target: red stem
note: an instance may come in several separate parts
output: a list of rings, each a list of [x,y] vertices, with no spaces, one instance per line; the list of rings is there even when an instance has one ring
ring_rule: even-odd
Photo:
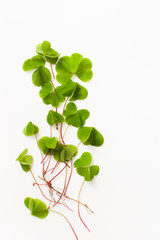
[[[37,181],[34,176],[32,171],[30,170],[32,176],[35,182],[38,187],[44,198],[50,202],[53,202],[55,205],[55,201],[52,200],[46,197],[41,188],[37,182]],[[62,203],[59,203],[58,201],[59,204],[65,206],[66,207],[73,212],[73,210],[71,209],[66,205]],[[57,203],[57,202],[56,202],[56,203]]]
[[[61,170],[61,171],[52,178],[49,182],[50,183],[51,183],[53,179],[57,177],[66,167],[66,166],[62,169]]]
[[[79,204],[80,196],[81,191],[85,182],[85,180],[84,180],[79,192],[78,199],[78,214],[81,221],[88,231],[90,232],[90,230],[84,222],[81,217],[80,212],[80,208]]]
[[[65,196],[70,182],[73,170],[72,161],[71,159],[71,169],[69,177],[65,190],[64,194]]]
[[[54,167],[51,173],[52,174],[55,169],[59,164],[59,162],[57,162]]]
[[[47,153],[43,159],[42,159],[41,163],[43,163],[47,156],[48,156]]]

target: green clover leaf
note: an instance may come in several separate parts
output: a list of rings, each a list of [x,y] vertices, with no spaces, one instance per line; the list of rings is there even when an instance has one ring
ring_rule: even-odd
[[[35,199],[28,197],[26,199],[25,197],[24,203],[27,208],[31,211],[31,215],[32,215],[41,219],[43,219],[48,216],[49,210],[47,208],[46,204],[40,200],[39,199]]]
[[[70,144],[66,145],[59,144],[59,146],[57,143],[57,146],[53,153],[53,155],[56,161],[60,162],[64,161],[68,161],[72,159],[72,158],[78,154],[78,150],[76,146]]]
[[[19,161],[22,168],[25,172],[28,172],[31,168],[31,166],[33,162],[33,157],[30,155],[26,155],[28,151],[27,147],[25,150],[24,148],[24,151],[20,154],[16,160],[17,161]]]
[[[92,67],[92,62],[87,58],[83,58],[83,56],[81,54],[75,53],[70,56],[72,57],[66,56],[65,56],[61,58],[60,59],[56,65],[56,69],[57,73],[56,78],[58,82],[62,84],[63,83],[68,80],[75,74],[79,79],[85,82],[86,82],[92,79],[93,73],[91,69]]]
[[[42,86],[46,83],[51,81],[51,74],[49,70],[48,69],[48,68],[41,66],[39,66],[36,71],[32,74],[32,81],[35,86],[40,87],[38,86]]]
[[[53,92],[53,86],[51,82],[46,82],[48,83],[44,83],[41,90],[39,92],[39,96],[42,98],[44,98],[49,94]]]
[[[78,159],[74,162],[74,166],[75,168],[79,167],[88,166],[91,164],[92,160],[92,155],[88,152],[84,152],[79,159]]]
[[[55,92],[56,91],[49,93],[45,98],[44,96],[43,101],[46,105],[50,105],[50,104],[54,107],[58,107],[60,103],[60,102]]]
[[[78,167],[77,169],[77,173],[85,178],[85,181],[92,181],[94,177],[94,176],[98,175],[99,171],[99,166],[95,165],[91,165],[93,166],[83,167]]]
[[[90,145],[98,147],[102,145],[104,141],[104,139],[100,132],[99,132],[93,127],[80,127],[77,132],[77,136],[79,140],[81,140],[84,145]]]
[[[37,134],[39,132],[39,128],[31,122],[29,122],[25,128],[23,130],[24,135],[27,136],[31,136]]]
[[[74,163],[74,167],[77,168],[77,172],[79,175],[84,177],[86,181],[92,181],[95,175],[96,176],[99,172],[99,166],[95,165],[91,165],[90,167],[90,165],[92,161],[92,155],[88,152],[84,152],[79,159],[77,159]]]
[[[56,149],[58,143],[58,139],[55,137],[52,138],[46,136],[42,137],[40,140],[39,138],[38,145],[40,149],[41,149],[44,154],[47,154],[52,155],[53,153],[53,149]]]
[[[36,46],[36,50],[37,54],[42,55],[43,55],[48,62],[54,64],[56,63],[60,54],[58,52],[51,48],[51,46],[50,42],[46,41],[42,42],[44,43],[39,44]]]
[[[50,110],[47,116],[47,121],[50,126],[54,126],[52,125],[57,124],[64,122],[64,117],[59,113],[52,110]]]
[[[32,70],[40,66],[44,66],[45,65],[45,61],[43,57],[38,55],[35,56],[30,59],[28,59],[24,62],[22,67],[24,71],[27,71]]]
[[[64,114],[65,118],[66,116],[65,121],[68,125],[71,125],[78,128],[84,125],[86,120],[86,118],[87,120],[90,114],[88,110],[84,109],[78,110],[77,112],[77,108],[75,104],[71,102],[69,103],[68,103],[64,112]]]
[[[73,80],[69,80],[65,82],[60,86],[58,87],[57,88],[58,93],[66,97],[69,96],[70,96],[70,101],[83,100],[88,96],[88,92],[86,88],[85,88],[79,84],[75,82],[71,81]]]

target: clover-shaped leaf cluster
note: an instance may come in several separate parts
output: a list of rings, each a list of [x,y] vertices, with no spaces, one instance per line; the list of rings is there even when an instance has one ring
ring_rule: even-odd
[[[44,43],[38,44],[36,47],[36,51],[38,55],[39,53],[39,55],[44,57],[49,63],[55,64],[57,62],[58,58],[61,55],[58,52],[51,48],[51,46],[50,42],[46,41],[42,42]]]
[[[87,120],[90,114],[88,110],[84,109],[78,110],[77,109],[76,105],[72,102],[71,102],[67,104],[66,109],[64,112],[65,120],[65,122],[69,125],[71,125],[78,128],[84,125],[86,120]]]
[[[74,162],[74,166],[76,169],[78,174],[84,177],[85,179],[85,181],[92,181],[94,177],[94,176],[98,175],[99,171],[99,166],[95,165],[90,165],[92,161],[92,155],[88,152],[84,152],[79,159],[78,159]]]
[[[32,215],[41,219],[43,219],[48,216],[49,212],[45,203],[38,199],[35,199],[28,197],[26,199],[25,197],[24,203],[27,208],[31,211],[31,215]]]
[[[101,133],[98,131],[93,127],[88,127],[84,126],[86,127],[81,127],[78,129],[77,136],[82,142],[85,145],[90,145],[94,146],[99,147],[103,144],[104,140],[104,139]]]
[[[54,126],[52,125],[57,124],[64,122],[64,117],[59,113],[52,110],[50,110],[47,116],[47,121],[50,126]]]
[[[89,81],[92,78],[93,74],[92,69],[91,71],[92,66],[92,62],[87,58],[83,58],[83,57],[81,54],[75,53],[70,56],[72,57],[66,56],[62,57],[59,61],[56,66],[57,75],[56,78],[58,82],[62,84],[63,83],[71,78],[74,74],[81,80],[85,82]]]
[[[22,150],[22,152],[16,160],[20,162],[21,168],[22,166],[23,171],[28,172],[31,168],[31,166],[33,162],[33,157],[31,155],[27,155],[28,150],[26,147],[26,150],[25,148],[23,152]]]
[[[27,136],[31,136],[37,134],[39,132],[39,128],[31,122],[29,122],[25,128],[23,130],[24,135]]]

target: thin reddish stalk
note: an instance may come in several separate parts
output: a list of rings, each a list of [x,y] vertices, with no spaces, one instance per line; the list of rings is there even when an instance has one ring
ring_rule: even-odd
[[[53,168],[52,173],[51,171],[51,175],[55,169],[59,164],[59,162],[57,162]]]
[[[94,213],[87,205],[79,201],[68,196],[64,196],[63,194],[64,197],[69,199],[78,203],[78,202],[85,207],[92,213]],[[60,194],[62,193],[57,190],[52,186],[50,186],[57,194],[62,195]]]
[[[42,164],[48,155],[46,154],[44,158],[43,157],[41,162]]]
[[[84,180],[79,192],[78,197],[78,214],[81,221],[88,231],[90,232],[90,230],[84,222],[81,217],[80,212],[79,204],[80,194],[85,182],[85,180]]]
[[[49,182],[50,184],[53,180],[54,179],[66,168],[66,166],[62,169],[61,170],[61,171],[52,178]]]
[[[66,186],[66,180],[67,176],[67,172],[66,170],[65,180],[63,190],[59,198],[55,204],[54,203],[53,207],[57,205],[60,201],[64,193]]]
[[[37,181],[34,176],[32,171],[30,170],[32,176],[35,182],[38,187],[44,198],[50,202],[51,202],[55,203],[56,202],[46,197],[41,188],[37,182]],[[71,209],[66,205],[62,203],[59,203],[59,204],[64,206],[73,212],[73,210]]]
[[[71,165],[69,178],[65,189],[64,195],[66,195],[67,190],[72,176],[73,168],[72,159],[71,161]]]
[[[67,218],[62,214],[61,213],[54,210],[49,210],[56,213],[64,217],[70,226],[77,240],[78,240],[78,237],[73,227]]]
[[[52,156],[51,155],[47,166],[47,167],[45,171],[45,175],[46,174],[50,164]]]

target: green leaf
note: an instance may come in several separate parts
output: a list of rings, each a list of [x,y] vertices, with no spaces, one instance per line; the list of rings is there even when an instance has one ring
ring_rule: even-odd
[[[85,181],[92,181],[94,177],[94,176],[98,175],[99,171],[99,166],[95,165],[91,165],[93,166],[83,167],[78,167],[77,169],[77,173],[85,178]]]
[[[64,116],[67,117],[76,112],[77,112],[77,108],[75,104],[73,102],[69,102],[71,103],[68,103],[65,110],[64,111]]]
[[[72,152],[73,157],[77,155],[78,154],[78,150],[76,146],[75,145],[67,144],[67,145],[70,149]]]
[[[75,73],[78,78],[85,82],[89,81],[93,76],[93,72],[91,70],[92,66],[92,62],[87,58],[84,58],[79,65],[78,69],[77,69],[76,73]]]
[[[49,70],[45,67],[41,66],[39,66],[36,71],[32,74],[32,81],[34,85],[40,87],[38,86],[43,86],[43,84],[44,84],[51,81],[51,74]]]
[[[46,145],[46,140],[50,139],[50,138],[45,136],[45,137],[40,138],[38,142],[38,145],[40,149],[41,149],[44,154],[48,154],[48,150],[49,150],[47,146]]]
[[[66,97],[69,96],[70,96],[70,101],[80,100],[84,100],[88,95],[88,92],[86,88],[85,88],[79,84],[72,81],[73,80],[69,80],[65,82],[62,85],[57,88],[57,92],[62,95]]]
[[[81,140],[84,145],[89,145],[96,146],[98,147],[102,145],[104,141],[104,139],[100,132],[99,132],[93,127],[81,127],[78,129],[77,136],[78,137],[80,141]]]
[[[72,158],[78,154],[78,150],[76,146],[68,144],[69,145],[64,145],[59,143],[58,145],[57,143],[57,146],[53,153],[54,159],[59,162],[66,161],[72,160],[70,159]]]
[[[52,125],[57,124],[64,122],[64,117],[59,113],[52,110],[50,110],[47,116],[47,121],[50,126],[54,126]]]
[[[81,80],[85,82],[89,81],[92,77],[93,75],[93,73],[91,69],[92,68],[92,64],[90,60],[86,58],[83,59],[83,57],[81,54],[75,53],[70,56],[72,57],[66,56],[65,56],[61,58],[60,59],[56,65],[56,69],[57,73],[56,78],[58,82],[62,84],[63,83],[66,81],[68,81],[74,74]]]
[[[39,93],[39,96],[42,98],[44,98],[49,94],[53,92],[53,86],[51,82],[46,82],[48,83],[43,84],[42,88]]]
[[[51,48],[51,46],[50,42],[46,41],[45,41],[42,43],[37,45],[36,47],[36,51],[39,55],[43,55],[47,61],[53,64],[55,64],[57,61],[60,54],[58,52]]]
[[[26,155],[26,154],[28,151],[28,149],[25,149],[19,156],[16,160],[17,161],[19,161],[22,168],[25,172],[28,172],[31,168],[31,166],[33,162],[33,157],[30,155]]]
[[[52,138],[48,137],[44,136],[46,137],[42,137],[40,140],[39,138],[38,145],[40,149],[41,149],[44,154],[54,155],[53,154],[53,149],[56,149],[58,143],[58,139],[55,137]]]
[[[74,162],[74,166],[75,168],[80,167],[89,166],[91,164],[92,160],[92,155],[88,152],[84,152],[79,159],[78,159]]]
[[[72,156],[72,152],[73,153],[71,149],[69,147],[65,147],[61,152],[60,159],[61,157],[61,161],[66,161],[71,160]]]
[[[27,148],[23,150],[21,154],[20,154],[16,160],[16,161],[20,161],[23,160],[24,156],[27,154],[28,150]]]
[[[56,92],[53,92],[49,93],[44,99],[43,97],[43,102],[47,105],[51,104],[53,107],[58,107],[60,103],[58,98],[56,94],[54,93]]]
[[[24,135],[27,136],[31,136],[37,134],[39,132],[39,128],[31,122],[29,122],[25,128],[23,130]]]
[[[55,93],[59,101],[60,102],[64,102],[65,100],[65,96],[63,96],[60,89],[61,89],[61,86],[59,86],[55,88]]]
[[[40,200],[39,199],[35,199],[27,197],[26,199],[25,197],[24,203],[27,208],[31,211],[31,215],[32,215],[41,219],[42,219],[48,216],[49,210],[47,208],[46,204]]]
[[[77,108],[75,104],[71,102],[67,104],[66,109],[64,112],[64,114],[65,118],[66,116],[65,121],[68,125],[71,125],[75,127],[79,127],[84,125],[86,120],[89,116],[90,115],[89,111],[85,109],[80,109],[82,110],[77,111]]]
[[[88,95],[88,93],[87,89],[80,85],[81,84],[76,83],[76,86],[70,98],[70,101],[80,100],[84,100]]]
[[[45,61],[43,57],[38,55],[35,56],[30,59],[28,59],[24,62],[22,67],[24,71],[32,70],[40,66],[44,66],[45,65]]]
[[[47,148],[50,149],[55,149],[57,145],[58,139],[55,137],[51,138],[46,139],[45,143]]]

